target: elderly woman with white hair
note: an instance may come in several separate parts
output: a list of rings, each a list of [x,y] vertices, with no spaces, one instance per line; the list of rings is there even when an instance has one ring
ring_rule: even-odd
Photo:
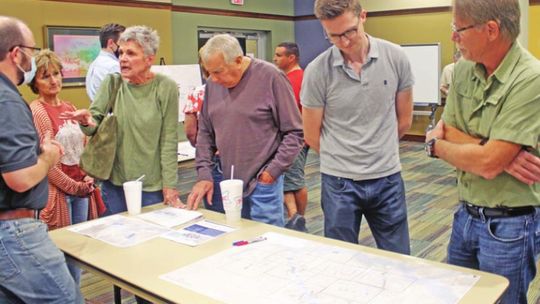
[[[159,43],[159,37],[156,31],[146,26],[133,26],[126,29],[119,37],[121,82],[117,91],[113,110],[118,122],[118,140],[115,158],[110,178],[102,183],[102,194],[107,210],[105,215],[115,214],[127,210],[122,184],[127,181],[134,180],[144,174],[142,201],[143,206],[161,202],[175,206],[182,206],[176,189],[177,179],[177,153],[178,91],[176,83],[166,76],[153,73],[150,69],[154,61]],[[119,78],[118,74],[111,74],[105,78],[89,110],[84,109],[63,114],[68,118],[78,121],[84,133],[89,136],[93,135],[106,115],[108,102],[113,91],[114,77]]]

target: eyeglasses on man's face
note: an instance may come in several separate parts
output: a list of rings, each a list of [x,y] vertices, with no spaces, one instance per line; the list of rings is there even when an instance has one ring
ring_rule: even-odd
[[[15,47],[24,48],[31,50],[31,55],[32,57],[37,55],[41,50],[42,49],[38,47],[34,47],[23,45],[16,45],[12,47],[9,49],[10,53]]]
[[[341,42],[343,38],[344,38],[349,41],[356,37],[358,33],[359,28],[358,23],[359,25],[360,18],[358,18],[357,24],[358,25],[342,33],[338,34],[329,34],[325,32],[325,38],[330,41],[334,43]]]
[[[458,36],[462,35],[460,34],[465,31],[473,28],[479,25],[480,24],[473,24],[471,25],[458,28],[456,26],[454,23],[451,23],[450,25],[452,33],[454,33],[458,35]]]

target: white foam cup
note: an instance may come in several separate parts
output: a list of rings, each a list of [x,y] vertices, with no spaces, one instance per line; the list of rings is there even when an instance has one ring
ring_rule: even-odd
[[[222,198],[223,205],[225,212],[227,222],[232,222],[239,221],[241,217],[242,204],[243,184],[243,180],[233,179],[229,179],[220,182],[220,186]]]
[[[136,215],[141,213],[142,195],[142,181],[129,181],[124,183],[123,182],[123,186],[128,213],[130,215]]]

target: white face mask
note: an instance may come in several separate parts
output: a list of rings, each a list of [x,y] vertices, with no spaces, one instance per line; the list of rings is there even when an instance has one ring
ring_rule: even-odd
[[[31,57],[31,67],[30,71],[24,71],[24,69],[17,64],[18,69],[24,74],[23,78],[20,82],[19,85],[23,84],[27,84],[31,82],[35,76],[37,68],[35,60],[35,57]],[[24,54],[28,56],[26,53]]]

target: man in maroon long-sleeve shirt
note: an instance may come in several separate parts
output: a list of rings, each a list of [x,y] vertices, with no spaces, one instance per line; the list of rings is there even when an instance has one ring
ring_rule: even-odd
[[[299,111],[295,104],[292,88],[286,76],[270,63],[244,56],[238,41],[232,36],[224,34],[215,36],[208,41],[200,52],[203,64],[211,76],[207,84],[203,109],[200,114],[199,129],[197,140],[196,166],[198,174],[198,180],[188,198],[188,207],[195,210],[204,196],[210,201],[213,191],[211,168],[213,155],[219,148],[225,179],[231,176],[231,165],[235,167],[234,178],[243,180],[244,185],[242,217],[279,226],[284,226],[283,209],[283,179],[282,174],[291,164],[303,145],[302,125]]]

